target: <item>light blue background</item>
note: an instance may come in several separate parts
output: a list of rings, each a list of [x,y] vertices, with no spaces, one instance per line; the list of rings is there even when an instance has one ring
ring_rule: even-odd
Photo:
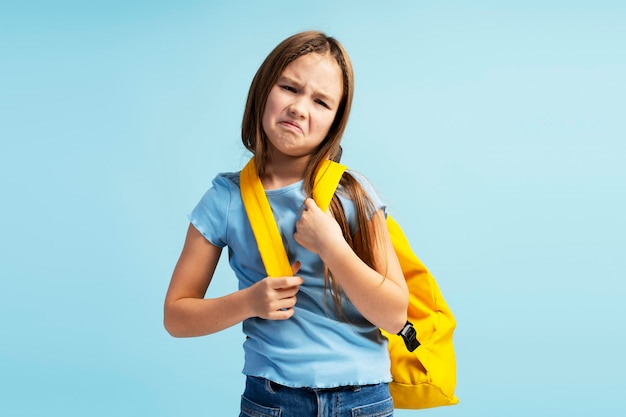
[[[457,318],[458,406],[418,412],[398,411],[397,416],[624,416],[624,361],[626,164],[626,7],[623,2],[596,1],[454,2],[416,1],[366,2],[222,1],[41,1],[3,2],[0,11],[0,416],[235,416],[243,387],[241,333],[238,326],[213,336],[184,340],[171,338],[162,327],[162,301],[186,232],[187,216],[217,172],[239,170],[247,159],[239,138],[242,111],[250,81],[263,58],[282,38],[304,29],[321,29],[341,40],[353,58],[356,74],[355,106],[344,142],[344,162],[366,174],[376,185],[410,237],[415,250],[433,272]],[[225,261],[221,263],[208,295],[217,296],[237,288]]]

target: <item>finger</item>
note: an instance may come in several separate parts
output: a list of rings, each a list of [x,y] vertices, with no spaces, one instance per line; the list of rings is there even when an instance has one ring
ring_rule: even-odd
[[[304,204],[305,211],[306,210],[314,210],[315,208],[319,209],[319,208],[316,203],[315,200],[309,197],[310,198],[305,199]]]
[[[296,305],[297,299],[295,293],[287,297],[281,298],[281,299],[277,301],[278,309],[279,309],[283,310],[292,308]]]
[[[296,232],[294,234],[294,238],[297,243],[303,246],[301,241],[300,238],[299,232],[297,231],[298,225],[296,225]]]
[[[298,276],[293,276],[291,277],[286,277],[287,281],[286,282],[286,287],[289,288],[296,288],[303,284],[304,280],[302,277]]]
[[[293,274],[294,275],[299,271],[301,266],[301,262],[299,261],[295,261],[291,266]]]
[[[288,309],[284,309],[276,311],[271,313],[268,317],[271,320],[286,320],[290,318],[294,315],[294,311],[293,307]]]
[[[303,283],[303,279],[298,276],[288,276],[290,277],[272,278],[268,283],[271,288],[275,290],[292,288],[297,287]]]
[[[299,290],[299,286],[294,286],[292,287],[284,288],[276,290],[276,295],[279,300],[287,300],[291,298],[295,298],[295,297]]]

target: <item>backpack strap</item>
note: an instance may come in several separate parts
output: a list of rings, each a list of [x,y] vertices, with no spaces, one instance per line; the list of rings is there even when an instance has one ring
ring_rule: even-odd
[[[240,172],[240,186],[242,198],[257,244],[260,254],[268,276],[275,277],[292,276],[293,272],[277,225],[263,186],[259,178],[253,157]],[[313,198],[322,210],[326,211],[342,176],[347,167],[326,159],[320,166],[316,174],[316,178],[314,182]]]
[[[330,160],[326,160],[321,163],[317,172],[312,193],[316,204],[325,212],[328,208],[335,192],[344,173],[348,168],[344,165]]]
[[[268,276],[273,277],[289,276],[293,275],[292,269],[287,256],[280,234],[278,227],[274,219],[271,207],[257,173],[253,157],[240,173],[240,185],[242,198],[259,250],[264,265]]]

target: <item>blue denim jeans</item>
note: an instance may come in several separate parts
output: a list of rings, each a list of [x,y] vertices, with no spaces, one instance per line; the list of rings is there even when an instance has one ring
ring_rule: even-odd
[[[262,378],[248,376],[246,380],[246,387],[241,400],[241,410],[240,417],[383,417],[393,416],[393,402],[389,393],[388,384],[384,383],[374,385],[354,386],[348,386],[328,389],[294,388],[283,386]]]

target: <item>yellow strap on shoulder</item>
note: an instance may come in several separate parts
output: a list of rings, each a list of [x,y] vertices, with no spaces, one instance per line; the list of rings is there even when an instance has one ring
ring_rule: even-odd
[[[258,176],[253,157],[240,173],[240,183],[242,198],[267,274],[271,277],[281,277],[294,275],[282,242],[279,230],[273,216],[272,210],[260,180]]]
[[[325,212],[328,208],[333,196],[343,174],[347,168],[346,166],[329,160],[325,160],[320,165],[317,171],[314,186],[312,193],[317,205]]]
[[[281,277],[294,275],[277,225],[263,186],[258,176],[253,157],[240,172],[240,185],[242,198],[264,266],[269,277]],[[341,177],[347,168],[343,165],[327,160],[322,163],[316,174],[313,192],[313,198],[322,210],[326,211]]]

